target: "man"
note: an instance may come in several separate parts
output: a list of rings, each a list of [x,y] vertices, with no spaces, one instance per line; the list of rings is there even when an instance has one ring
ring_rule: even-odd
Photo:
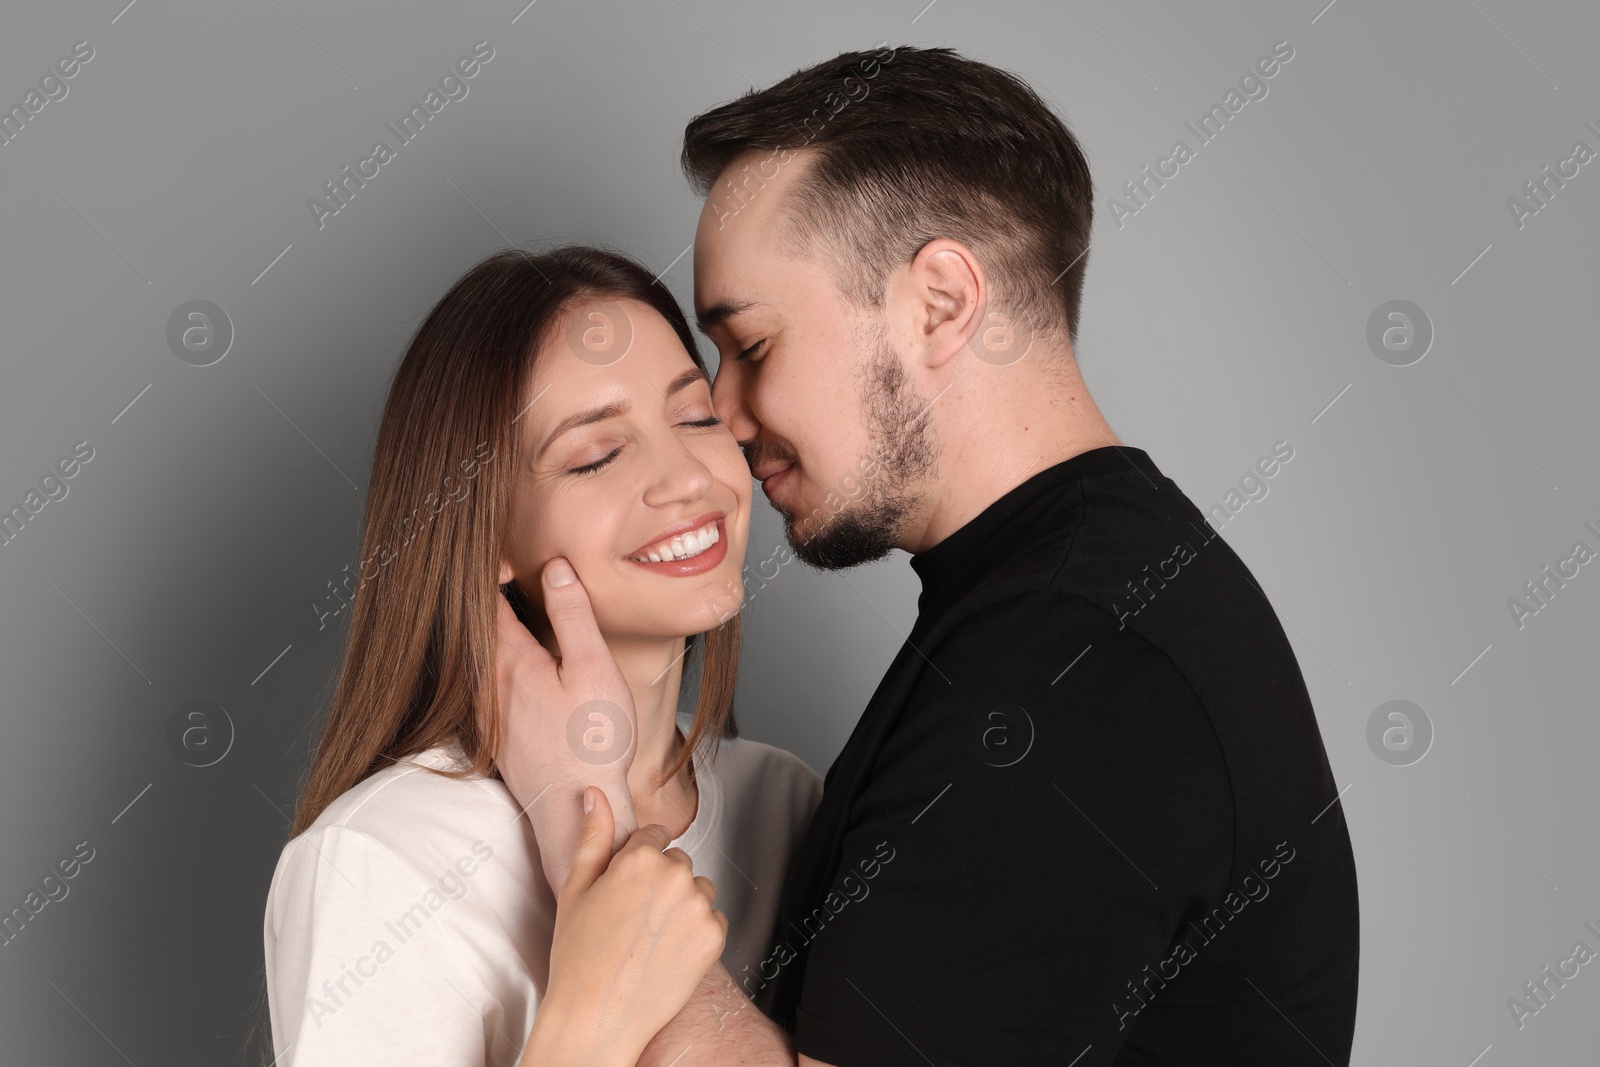
[[[695,240],[695,311],[721,354],[713,404],[739,440],[802,561],[842,569],[904,549],[923,585],[917,622],[826,779],[824,798],[791,869],[770,960],[757,974],[733,975],[790,1032],[800,1058],[848,1067],[914,1064],[1286,1063],[1349,1062],[1357,986],[1357,895],[1350,842],[1308,694],[1285,632],[1247,568],[1147,454],[1118,440],[1088,394],[1073,354],[1093,210],[1089,171],[1072,133],[1020,79],[943,49],[886,49],[841,55],[695,118],[686,128],[683,165],[705,200]]]
[[[1282,627],[1249,570],[1144,450],[1120,442],[1089,396],[1073,355],[1092,217],[1091,175],[1072,133],[1019,78],[942,49],[882,49],[838,56],[693,119],[685,131],[683,166],[706,199],[695,238],[695,311],[721,354],[712,403],[741,443],[799,558],[821,568],[846,568],[904,549],[922,584],[917,621],[825,779],[825,794],[791,867],[769,958],[740,976],[714,967],[698,994],[647,1050],[644,1062],[794,1062],[783,1034],[728,993],[730,978],[787,1031],[800,1065],[1348,1064],[1357,992],[1358,912],[1352,848],[1306,687]]]

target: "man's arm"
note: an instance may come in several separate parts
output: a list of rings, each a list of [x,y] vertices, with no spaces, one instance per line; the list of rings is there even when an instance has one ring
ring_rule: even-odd
[[[667,1026],[663,1027],[645,1048],[637,1067],[693,1067],[699,1065],[754,1067],[795,1067],[796,1061],[788,1034],[766,1017],[742,991],[719,961],[702,979],[689,1002]],[[817,1063],[802,1056],[801,1065]]]

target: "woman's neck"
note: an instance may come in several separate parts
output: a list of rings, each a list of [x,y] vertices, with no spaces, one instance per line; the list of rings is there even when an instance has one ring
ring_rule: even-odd
[[[630,789],[637,803],[652,805],[663,774],[676,758],[681,744],[676,722],[685,647],[685,638],[641,640],[607,637],[606,642],[633,696],[638,734],[636,751],[628,774]],[[688,785],[687,767],[678,774],[679,782],[661,790],[668,798],[685,796]]]

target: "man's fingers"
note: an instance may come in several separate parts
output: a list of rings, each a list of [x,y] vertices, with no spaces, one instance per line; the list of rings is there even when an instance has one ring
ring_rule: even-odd
[[[556,670],[554,657],[544,648],[517,616],[515,611],[504,594],[497,595],[497,658],[507,659],[513,664],[519,660],[531,666],[550,682],[555,682]]]
[[[546,564],[542,575],[545,610],[561,652],[563,675],[573,669],[585,670],[610,659],[611,654],[596,624],[589,598],[570,563],[562,557],[555,557]]]

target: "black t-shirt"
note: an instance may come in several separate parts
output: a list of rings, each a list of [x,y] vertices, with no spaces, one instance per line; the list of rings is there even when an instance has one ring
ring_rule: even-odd
[[[1117,445],[1084,452],[1031,477],[910,564],[923,582],[917,622],[825,779],[825,795],[790,866],[770,956],[735,977],[795,1039],[796,1051],[840,1067],[1157,1064],[1348,1064],[1353,1033],[1358,973],[1357,883],[1348,832],[1305,683],[1282,626],[1248,569],[1180,489],[1138,448]]]

